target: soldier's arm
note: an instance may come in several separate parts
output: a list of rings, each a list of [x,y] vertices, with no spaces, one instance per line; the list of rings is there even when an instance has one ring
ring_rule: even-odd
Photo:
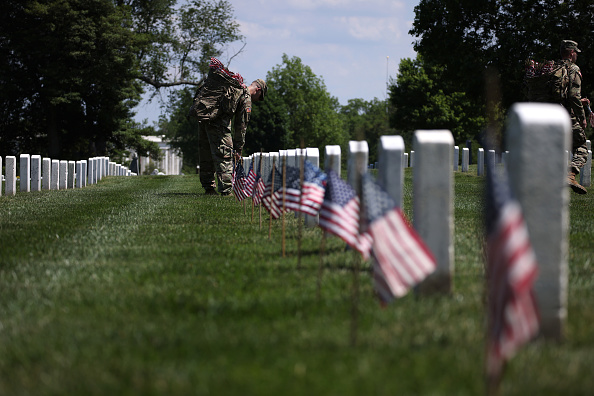
[[[235,113],[234,120],[233,147],[235,151],[241,152],[245,143],[245,137],[251,111],[251,108],[243,96],[240,99]]]
[[[568,96],[569,106],[573,113],[581,124],[584,124],[586,119],[584,108],[581,99],[581,91],[582,79],[581,74],[578,67],[571,70],[570,79],[569,95]]]

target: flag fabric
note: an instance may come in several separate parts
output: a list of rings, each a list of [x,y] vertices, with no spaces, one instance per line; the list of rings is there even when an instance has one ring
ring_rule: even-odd
[[[274,198],[278,207],[282,208],[283,190],[285,193],[285,209],[305,213],[314,216],[318,215],[324,196],[325,189],[324,184],[327,175],[309,161],[305,161],[304,170],[304,175],[303,189],[301,186],[301,177],[299,168],[290,166],[286,166],[285,188],[281,187],[274,195]],[[281,184],[282,182],[282,173],[281,175]]]
[[[278,219],[282,214],[282,206],[278,205],[279,200],[274,196],[282,187],[283,182],[281,173],[275,166],[274,172],[272,169],[269,177],[269,181],[266,185],[263,193],[262,200],[263,205],[273,218]],[[274,180],[273,177],[273,172],[274,174]]]
[[[327,176],[322,170],[314,165],[309,161],[305,160],[304,163],[304,178],[300,206],[300,210],[305,213],[312,215],[316,215],[318,214],[324,199],[325,191],[325,184]]]
[[[239,82],[242,86],[244,88],[246,88],[246,84],[245,86],[243,78],[239,73],[234,73],[230,71],[217,59],[211,56],[209,66],[211,69],[220,71],[226,75],[234,79]]]
[[[486,214],[487,260],[488,318],[487,343],[487,361],[486,368],[487,376],[491,378],[500,378],[504,362],[512,357],[520,347],[534,337],[539,329],[539,318],[532,287],[538,273],[537,261],[531,245],[519,203],[512,197],[506,173],[496,173],[490,164],[487,164],[487,193]]]
[[[301,194],[300,181],[300,172],[298,167],[286,166],[285,169],[286,173],[285,180],[285,187],[282,186],[282,175],[277,168],[279,183],[279,188],[276,190],[276,180],[275,185],[276,192],[274,195],[275,205],[280,208],[282,208],[283,190],[285,193],[285,206],[286,210],[299,211],[299,203]]]
[[[252,197],[253,197],[254,186],[256,179],[256,174],[253,169],[253,161],[252,161],[246,178],[244,190],[247,196]]]
[[[252,196],[254,205],[258,206],[262,203],[262,199],[264,194],[265,186],[265,185],[260,174],[256,174],[256,179],[254,182],[253,194]]]
[[[369,234],[359,234],[360,207],[359,198],[354,189],[338,176],[335,171],[329,170],[327,174],[324,199],[319,212],[319,226],[326,231],[339,237],[345,241],[348,245],[357,250],[365,257],[369,256],[371,245],[371,239]]]
[[[246,179],[244,170],[242,165],[240,161],[238,161],[233,173],[232,178],[232,188],[238,200],[241,201],[249,196],[245,193],[245,187]]]
[[[436,269],[436,260],[431,252],[417,233],[408,223],[402,211],[391,197],[374,181],[370,175],[364,174],[362,181],[362,190],[366,231],[372,238],[372,253],[374,260],[374,280],[376,292],[383,303],[388,303],[406,294],[410,288],[423,280]]]

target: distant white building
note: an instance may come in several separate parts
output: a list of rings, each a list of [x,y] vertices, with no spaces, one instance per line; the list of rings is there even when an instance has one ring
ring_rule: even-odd
[[[145,171],[149,166],[151,161],[153,164],[160,173],[167,175],[177,175],[181,174],[183,159],[180,152],[176,149],[170,146],[169,142],[164,141],[165,135],[161,136],[143,136],[143,138],[149,141],[157,143],[161,151],[162,157],[160,161],[154,161],[146,156],[138,156],[134,151],[132,157],[137,156],[139,164],[139,173],[143,175]]]

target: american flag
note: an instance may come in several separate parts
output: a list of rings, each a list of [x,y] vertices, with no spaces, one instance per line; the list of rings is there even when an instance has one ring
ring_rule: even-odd
[[[299,167],[286,166],[285,190],[285,209],[298,212],[302,212],[313,216],[317,215],[323,202],[325,189],[324,184],[327,175],[309,161],[305,161],[304,170],[304,177],[303,188],[301,188],[300,173]],[[282,195],[283,189],[281,188],[274,196],[277,206],[282,207]]]
[[[283,189],[285,193],[285,209],[290,210],[299,211],[299,202],[301,193],[300,182],[300,172],[298,167],[286,166],[285,188],[282,185],[282,175],[277,168],[279,186],[278,190],[276,185],[277,181],[275,181],[275,190],[277,190],[273,197],[277,207],[282,208]]]
[[[301,201],[301,211],[311,215],[317,215],[323,202],[325,193],[325,186],[324,186],[327,176],[324,172],[309,161],[305,160],[304,163],[304,180]]]
[[[244,190],[246,194],[247,195],[251,197],[253,196],[254,184],[256,180],[256,174],[253,169],[253,162],[252,160],[248,173],[247,178],[246,178]]]
[[[238,200],[241,201],[249,196],[245,191],[245,175],[244,171],[243,166],[240,161],[237,164],[233,173],[232,182],[232,188]]]
[[[330,169],[327,174],[324,200],[319,213],[319,226],[326,231],[339,237],[345,241],[348,245],[362,253],[363,257],[368,257],[371,246],[371,237],[367,234],[360,235],[359,230],[360,208],[359,199],[354,189],[338,176],[336,172]]]
[[[253,194],[252,196],[254,204],[255,205],[257,206],[261,204],[263,196],[264,195],[265,185],[261,177],[261,176],[262,175],[256,174],[256,179],[254,183]]]
[[[402,211],[391,197],[374,181],[370,175],[364,174],[362,181],[362,190],[366,230],[372,238],[372,254],[374,258],[374,278],[376,291],[383,303],[388,303],[406,294],[411,287],[419,283],[435,270],[436,262],[433,255],[413,228],[408,224]]]
[[[209,66],[211,69],[220,71],[230,77],[238,81],[245,89],[246,85],[244,83],[243,77],[238,73],[234,73],[230,71],[217,59],[213,57],[211,57]]]
[[[532,291],[532,287],[538,272],[537,262],[530,241],[519,203],[512,198],[506,173],[497,173],[488,162],[487,167],[487,192],[486,213],[487,259],[488,317],[487,375],[491,378],[500,378],[504,362],[511,358],[522,345],[534,337],[539,329],[539,318],[536,304]]]
[[[283,182],[282,177],[282,173],[276,167],[274,172],[271,169],[271,173],[269,177],[270,181],[266,184],[263,195],[262,199],[262,203],[268,211],[272,217],[276,219],[280,217],[282,213],[282,206],[278,206],[279,199],[275,196],[282,187]],[[273,181],[273,173],[274,173],[274,184]]]

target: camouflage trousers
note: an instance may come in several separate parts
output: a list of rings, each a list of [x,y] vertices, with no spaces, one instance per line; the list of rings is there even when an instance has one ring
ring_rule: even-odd
[[[199,122],[199,162],[200,170],[199,174],[201,184],[206,191],[212,191],[216,189],[215,176],[218,183],[218,192],[222,194],[227,194],[231,193],[232,172],[232,156],[233,144],[230,127],[212,122]]]
[[[572,117],[572,154],[571,168],[574,173],[579,174],[581,168],[583,168],[586,163],[588,154],[587,149],[586,142],[587,138],[584,130],[576,119]]]

